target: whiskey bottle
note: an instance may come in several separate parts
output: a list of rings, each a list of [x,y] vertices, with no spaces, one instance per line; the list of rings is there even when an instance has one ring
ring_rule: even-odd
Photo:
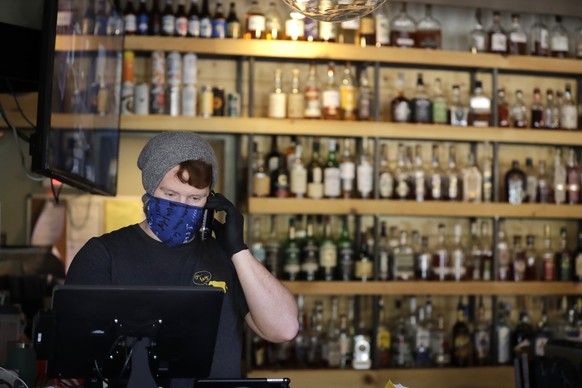
[[[291,196],[298,198],[303,198],[306,196],[307,188],[307,171],[305,166],[302,160],[302,147],[299,143],[295,148],[295,154],[293,160],[293,162],[290,167],[290,190]]]
[[[278,136],[271,136],[271,148],[268,154],[266,155],[267,167],[269,174],[278,169],[282,154],[278,149]]]
[[[451,249],[451,271],[452,279],[458,281],[466,280],[467,278],[466,257],[464,248],[462,244],[461,239],[462,228],[460,224],[455,224],[453,232],[453,245]]]
[[[525,274],[527,265],[525,251],[521,244],[521,235],[514,235],[513,240],[513,247],[511,251],[512,256],[511,260],[513,264],[513,280],[517,282],[518,281],[525,281]]]
[[[571,88],[571,84],[566,84],[565,89],[563,102],[560,105],[560,122],[561,128],[571,130],[577,129],[577,108],[572,96]]]
[[[481,266],[480,271],[482,280],[489,281],[494,279],[493,272],[493,245],[490,233],[489,223],[485,221],[482,221],[481,226]]]
[[[449,335],[447,331],[445,331],[445,323],[444,316],[440,313],[437,317],[437,322],[432,331],[431,332],[431,353],[433,358],[433,362],[435,366],[440,367],[447,367],[450,363],[450,344]]]
[[[496,255],[498,262],[498,268],[497,279],[501,281],[507,281],[512,280],[512,271],[511,254],[509,244],[507,240],[505,228],[505,223],[503,220],[499,222],[498,238],[496,248]]]
[[[404,144],[400,143],[399,142],[397,152],[397,163],[396,168],[394,172],[394,178],[395,182],[394,187],[394,198],[404,200],[407,199],[411,199],[413,193],[412,186],[409,180],[410,169],[406,162],[406,150]]]
[[[338,24],[330,22],[320,21],[318,26],[319,40],[332,43],[338,41]],[[324,1],[321,1],[320,4],[324,4]]]
[[[556,14],[555,18],[555,22],[549,33],[549,41],[550,53],[551,57],[566,58],[570,56],[570,48],[569,35],[567,30],[562,24],[562,16]]]
[[[201,26],[200,25],[200,17],[198,7],[198,0],[191,0],[190,7],[188,13],[188,17],[187,36],[192,37],[200,37]]]
[[[260,8],[257,0],[253,0],[249,9],[244,16],[244,39],[265,39],[266,35],[266,22],[264,13],[262,12]]]
[[[535,334],[533,343],[534,347],[534,356],[545,356],[545,346],[547,342],[552,336],[552,330],[549,321],[547,309],[545,299],[542,299],[542,310],[540,320],[539,320],[535,329]]]
[[[369,82],[368,73],[368,65],[364,65],[360,67],[359,86],[357,92],[357,116],[358,120],[363,121],[367,121],[372,119],[372,106],[373,92]]]
[[[482,192],[483,198],[483,202],[491,202],[493,198],[493,159],[491,155],[489,142],[486,141],[483,146],[483,157],[481,162],[481,166],[483,182],[483,187]]]
[[[202,0],[201,10],[200,15],[200,38],[212,38],[212,16],[210,12],[209,0]]]
[[[536,87],[533,93],[533,101],[530,109],[531,115],[531,128],[537,129],[541,129],[545,127],[543,114],[544,110],[540,88]]]
[[[302,278],[308,281],[312,281],[316,280],[320,270],[319,265],[319,246],[315,236],[313,218],[312,216],[308,216],[307,220],[305,240],[301,248],[301,268]]]
[[[165,0],[165,4],[162,11],[161,26],[161,35],[166,36],[174,36],[175,28],[175,15],[173,9],[173,0]]]
[[[538,165],[537,188],[537,201],[540,203],[550,203],[552,200],[552,184],[546,168],[546,161],[540,160]]]
[[[469,105],[469,125],[477,127],[486,127],[491,125],[491,99],[484,94],[481,81],[477,80],[475,83],[474,91],[470,98]]]
[[[281,268],[281,244],[278,235],[277,231],[276,216],[272,214],[271,218],[270,233],[265,245],[266,257],[265,262],[265,266],[270,273],[276,278],[280,279],[283,275]]]
[[[549,32],[545,24],[543,23],[541,15],[535,15],[535,21],[530,30],[529,44],[529,54],[535,56],[549,56]]]
[[[231,2],[229,6],[229,11],[226,20],[226,38],[235,39],[241,39],[243,36],[242,30],[242,26],[237,14],[236,7],[236,2]]]
[[[512,163],[512,167],[505,175],[505,179],[506,199],[508,203],[515,204],[523,204],[526,195],[527,183],[526,176],[523,170],[521,170],[519,165],[519,161],[513,159]]]
[[[390,27],[390,40],[392,47],[411,48],[416,46],[415,38],[416,32],[416,22],[407,12],[406,2],[400,2],[400,12],[391,20]]]
[[[475,364],[479,366],[491,365],[490,351],[491,349],[491,327],[489,322],[486,317],[486,311],[483,302],[483,297],[479,296],[479,303],[473,336],[474,350],[474,356]]]
[[[380,296],[378,299],[377,309],[378,307],[378,325],[376,329],[375,344],[375,368],[388,368],[391,363],[391,333],[390,326],[386,320],[386,314],[384,306],[384,299]]]
[[[374,263],[373,259],[372,252],[373,247],[369,245],[368,240],[368,236],[366,236],[366,233],[362,232],[361,235],[358,255],[355,261],[354,266],[354,276],[355,280],[364,282],[369,281],[374,279]]]
[[[425,200],[426,194],[425,190],[426,186],[425,168],[422,156],[422,145],[415,145],[414,165],[413,169],[414,183],[414,198],[417,202],[421,202]]]
[[[414,280],[414,252],[412,246],[408,244],[408,236],[407,232],[403,230],[400,233],[399,245],[394,248],[393,255],[392,275],[392,279],[397,280]]]
[[[133,0],[128,0],[125,5],[122,15],[123,19],[124,35],[135,35],[137,30],[137,21],[136,12]]]
[[[526,181],[526,194],[523,202],[534,203],[538,202],[537,194],[538,184],[538,174],[534,166],[533,167],[533,162],[531,158],[526,158],[526,165],[525,169]]]
[[[266,256],[265,239],[263,238],[262,217],[255,217],[253,224],[252,239],[252,243],[250,249],[253,255],[262,265],[266,266]]]
[[[463,179],[461,171],[457,166],[456,157],[455,145],[451,144],[449,147],[449,153],[448,164],[445,173],[443,183],[444,199],[451,201],[460,201],[463,197]]]
[[[342,158],[339,164],[340,177],[341,183],[341,196],[344,198],[351,198],[354,194],[354,183],[356,176],[356,167],[352,153],[352,142],[350,138],[344,138],[343,143],[343,147]]]
[[[211,20],[212,28],[212,32],[211,37],[214,38],[222,39],[226,38],[226,34],[227,26],[226,18],[224,14],[222,2],[217,0],[214,14]]]
[[[409,100],[405,97],[404,92],[404,73],[398,73],[398,77],[396,83],[397,96],[392,100],[391,105],[391,120],[394,122],[399,122],[404,123],[411,122],[411,104]]]
[[[577,157],[574,148],[569,148],[566,169],[567,183],[566,181],[567,189],[567,200],[569,204],[576,204],[580,203],[580,170]]]
[[[136,13],[136,34],[141,35],[148,35],[149,31],[149,19],[150,13],[147,8],[147,1],[141,0]],[[154,7],[154,4],[151,5]]]
[[[460,86],[455,84],[452,88],[452,93],[451,102],[448,108],[448,123],[453,126],[467,126],[468,122],[468,107],[462,102],[461,97]],[[436,105],[436,98],[435,103]],[[434,103],[433,108],[434,110]]]
[[[556,272],[557,277],[556,280],[563,281],[571,281],[573,278],[573,258],[571,253],[568,248],[567,233],[567,229],[563,226],[560,230],[560,247],[556,254],[555,264]]]
[[[331,222],[328,215],[324,220],[324,234],[319,246],[319,265],[321,273],[320,279],[327,281],[331,281],[336,279],[337,257],[337,248],[336,244],[332,238],[331,231]]]
[[[286,118],[287,104],[287,94],[283,91],[282,86],[282,68],[277,68],[275,72],[274,88],[273,89],[269,96],[268,113],[268,118]]]
[[[346,20],[339,23],[338,40],[339,43],[348,44],[358,44],[356,36],[360,25],[360,18],[355,18],[350,20]],[[339,4],[344,7],[352,3],[352,0],[338,0]]]
[[[441,49],[441,34],[442,28],[440,22],[432,16],[432,5],[426,3],[425,8],[425,16],[418,21],[417,26],[417,30],[415,35],[416,47],[428,49]]]
[[[481,15],[481,10],[477,8],[475,15],[475,27],[470,31],[469,38],[469,51],[474,54],[483,52],[487,52],[488,44],[488,33],[484,30]]]
[[[265,158],[263,153],[258,150],[258,144],[255,142],[253,146],[253,196],[258,197],[265,197],[269,196],[270,192],[270,175],[265,165]]]
[[[537,256],[537,252],[535,246],[535,235],[528,234],[526,237],[526,246],[525,253],[526,263],[525,276],[525,280],[529,281],[533,281],[538,280],[538,273],[539,261]]]
[[[457,320],[454,325],[452,331],[452,345],[451,358],[453,366],[462,367],[466,367],[470,365],[472,351],[471,334],[470,329],[466,321],[465,308],[462,301],[462,297],[460,297],[457,309]]]
[[[305,118],[312,119],[321,119],[321,110],[320,91],[317,80],[315,63],[311,62],[307,79],[304,91],[305,101],[305,110],[304,114]]]
[[[292,71],[292,86],[291,91],[287,97],[287,118],[298,119],[303,118],[305,113],[305,95],[300,91],[299,78],[299,69],[295,68]]]
[[[361,151],[359,155],[359,160],[356,169],[356,189],[359,197],[365,199],[371,198],[373,189],[373,182],[374,178],[373,173],[373,162],[369,152],[370,145],[367,137],[363,137],[361,145]]]
[[[555,153],[553,171],[553,182],[552,182],[554,202],[557,204],[562,204],[566,203],[567,181],[567,175],[566,168],[562,160],[562,148],[557,147]]]
[[[527,108],[523,100],[523,93],[521,89],[516,89],[515,100],[511,107],[511,113],[510,111],[512,127],[516,128],[527,128],[528,126]]]
[[[497,346],[497,350],[495,360],[496,364],[501,365],[509,364],[512,360],[511,343],[511,333],[512,329],[508,322],[508,314],[509,316],[508,307],[504,303],[500,302],[497,311],[497,323],[495,327],[495,338]]]
[[[393,172],[390,166],[390,162],[388,154],[389,148],[387,143],[382,143],[380,149],[380,157],[379,178],[378,182],[379,188],[379,194],[380,198],[385,199],[391,199],[394,194],[394,180],[395,180]]]
[[[360,18],[360,22],[356,33],[355,44],[361,47],[371,46],[375,46],[376,43],[375,38],[376,38],[375,31],[375,19],[373,14],[370,13]]]
[[[544,224],[544,231],[543,250],[541,255],[542,265],[541,280],[547,281],[551,281],[556,280],[555,253],[552,248],[551,232],[551,228],[549,224]]]
[[[298,41],[302,41],[306,40],[305,35],[305,18],[299,15],[295,11],[290,11],[285,21],[285,28],[284,26],[285,34],[284,39],[287,40]]]
[[[174,35],[180,37],[185,37],[187,34],[188,20],[185,5],[185,0],[179,0],[178,2],[174,20],[175,25],[174,30]]]
[[[435,124],[445,124],[449,123],[449,105],[447,99],[443,93],[441,79],[436,77],[433,90],[434,89],[432,105],[432,122]]]
[[[375,41],[377,47],[386,46],[390,46],[390,21],[388,17],[387,8],[386,4],[376,10],[374,13],[375,25]],[[581,51],[582,54],[582,48]]]
[[[412,110],[412,122],[417,123],[432,123],[432,103],[428,95],[425,90],[425,87],[422,73],[418,73],[417,76],[416,91],[414,96],[411,102]]]
[[[582,232],[581,230],[578,234],[577,249],[574,259],[574,280],[578,282],[582,282]]]
[[[511,120],[510,113],[509,104],[506,98],[506,92],[504,88],[500,88],[498,91],[498,100],[497,104],[498,120],[497,126],[505,128],[510,127],[510,118]]]
[[[482,280],[481,271],[482,263],[482,244],[480,238],[479,239],[478,223],[476,220],[472,220],[470,226],[470,232],[469,241],[467,245],[467,255],[466,259],[467,277],[468,280]]]
[[[512,26],[509,32],[508,37],[508,53],[511,55],[526,55],[527,51],[527,35],[521,26],[519,14],[513,13],[511,16],[512,22]]]
[[[349,232],[347,216],[344,216],[342,220],[342,228],[337,243],[339,277],[338,275],[339,280],[348,281],[352,280],[354,276],[354,251],[353,242],[350,237]]]
[[[417,310],[417,322],[415,334],[414,359],[414,366],[416,367],[425,368],[431,366],[430,339],[430,330],[429,323],[426,319],[426,311],[422,305]]]
[[[554,98],[554,93],[552,89],[547,89],[546,94],[546,104],[544,108],[543,119],[544,124],[544,128],[551,129],[560,129],[560,113],[558,104],[555,103]]]
[[[287,167],[287,162],[284,155],[280,154],[276,169],[271,173],[271,196],[279,198],[285,198],[290,196],[290,180],[289,171]]]
[[[512,346],[514,350],[514,357],[517,358],[523,353],[529,354],[530,358],[533,354],[532,344],[534,343],[534,330],[529,317],[525,304],[525,297],[524,299],[519,314],[519,320],[513,333]]]
[[[340,172],[339,165],[337,161],[336,150],[336,143],[335,139],[329,139],[328,154],[327,160],[324,167],[323,174],[323,178],[324,188],[323,193],[325,198],[336,198],[340,197],[341,193],[341,185]]]
[[[336,82],[335,75],[335,66],[333,62],[328,63],[327,77],[327,81],[325,86],[322,92],[322,99],[323,119],[330,120],[336,120],[340,119],[340,91]]]
[[[318,138],[314,138],[312,146],[312,155],[311,160],[307,168],[307,198],[319,199],[323,197],[324,190],[323,187],[323,168],[322,164],[320,160],[320,143]]]
[[[431,165],[426,175],[426,194],[428,199],[433,200],[443,200],[443,187],[444,173],[441,167],[440,158],[440,150],[439,145],[436,143],[432,145],[432,152]]]
[[[449,250],[446,244],[445,225],[440,223],[438,226],[438,231],[437,244],[434,248],[433,253],[432,263],[433,279],[441,281],[449,280],[451,276],[451,270],[450,255]]]
[[[340,314],[340,332],[339,336],[340,348],[340,364],[339,366],[342,370],[352,365],[353,346],[353,340],[352,335],[350,332],[350,328],[348,316],[345,314]]]
[[[468,159],[468,165],[462,170],[463,196],[463,201],[467,202],[478,203],[482,202],[482,192],[483,184],[482,186],[483,177],[481,172],[477,166],[474,153],[470,151]]]
[[[507,35],[504,28],[502,27],[500,13],[494,10],[492,24],[488,31],[488,40],[489,44],[488,48],[488,52],[502,54],[506,54],[508,49]]]
[[[350,121],[356,120],[357,116],[356,114],[357,102],[357,89],[354,82],[350,63],[348,62],[344,67],[343,75],[341,81],[339,88],[340,98],[340,119]]]
[[[390,248],[387,233],[387,226],[386,221],[382,221],[380,231],[381,229],[380,236],[378,246],[378,257],[377,255],[378,265],[377,280],[384,281],[388,280],[390,277]]]
[[[284,264],[283,268],[286,281],[287,280],[294,281],[299,279],[301,267],[300,255],[301,253],[300,247],[295,235],[295,219],[290,217],[289,221],[288,238],[284,245]]]
[[[432,270],[431,266],[432,262],[432,255],[429,249],[429,240],[428,236],[421,236],[421,247],[420,252],[416,255],[415,272],[415,276],[416,280],[430,280],[432,277]]]
[[[274,1],[270,1],[264,14],[265,18],[265,28],[266,32],[265,39],[270,40],[274,40],[283,39],[283,21],[281,16],[278,10],[278,5]]]

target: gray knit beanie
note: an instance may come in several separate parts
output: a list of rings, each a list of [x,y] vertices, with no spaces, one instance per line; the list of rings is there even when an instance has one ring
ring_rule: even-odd
[[[168,131],[157,135],[148,141],[142,150],[138,158],[137,163],[138,168],[142,171],[142,183],[146,193],[152,195],[157,188],[166,173],[180,163],[189,160],[201,160],[211,165],[213,174],[211,188],[212,190],[217,180],[218,172],[218,164],[214,151],[208,142],[196,133],[183,131]]]

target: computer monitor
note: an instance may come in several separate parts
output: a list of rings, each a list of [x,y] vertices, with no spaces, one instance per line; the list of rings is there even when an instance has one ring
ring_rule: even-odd
[[[93,286],[63,285],[54,288],[51,315],[40,320],[35,329],[34,340],[38,359],[47,359],[47,376],[57,378],[79,378],[109,381],[126,381],[130,379],[132,365],[148,365],[152,378],[163,380],[173,378],[206,378],[210,373],[223,299],[223,290],[211,287],[132,286]],[[145,360],[132,360],[133,345],[138,341],[147,341],[147,352],[143,352]]]

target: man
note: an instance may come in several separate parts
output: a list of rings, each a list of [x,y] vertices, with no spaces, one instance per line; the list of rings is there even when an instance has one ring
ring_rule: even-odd
[[[146,220],[89,240],[72,261],[66,277],[66,284],[115,285],[139,285],[212,286],[221,288],[225,293],[212,368],[210,377],[240,377],[243,321],[262,338],[272,342],[283,342],[293,339],[298,330],[297,307],[293,295],[257,261],[245,244],[243,237],[244,218],[230,201],[220,194],[212,192],[218,176],[217,159],[211,147],[200,135],[189,132],[164,132],[149,140],[139,155],[137,164],[142,173],[142,182],[146,193],[142,198]],[[199,233],[205,208],[226,213],[225,223],[214,220],[213,227],[216,238],[202,240]]]

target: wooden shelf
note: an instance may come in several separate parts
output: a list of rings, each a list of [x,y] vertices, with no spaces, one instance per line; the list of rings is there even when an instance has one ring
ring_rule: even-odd
[[[304,214],[359,215],[411,216],[477,217],[528,218],[539,218],[578,219],[582,218],[582,205],[523,204],[518,206],[506,203],[477,203],[430,201],[423,202],[391,200],[335,199],[317,199],[273,198],[250,198],[248,202],[248,213],[253,214]]]
[[[339,387],[362,388],[384,388],[388,380],[410,387],[450,388],[455,387],[488,388],[515,388],[514,371],[511,366],[493,366],[489,367],[451,368],[424,368],[369,370],[349,370],[327,369],[305,370],[255,370],[248,373],[246,377],[287,377],[291,379],[291,386],[305,388],[335,388]]]
[[[100,36],[78,35],[57,35],[55,43],[55,51],[78,51],[95,52],[101,49],[108,51],[117,51],[123,49],[123,41],[124,37],[120,35],[116,36]]]
[[[71,129],[80,128],[89,129],[93,128],[102,129],[112,129],[117,127],[118,123],[118,116],[116,115],[79,114],[65,114],[53,113],[51,116],[51,126],[60,129]]]
[[[498,69],[503,71],[572,74],[582,74],[582,66],[580,60],[570,59],[561,59],[526,56],[506,56],[484,53],[473,54],[468,52],[436,50],[408,49],[389,47],[363,47],[333,43],[253,40],[212,39],[159,37],[126,36],[125,41],[125,50],[147,51],[160,50],[169,51],[192,52],[206,55],[232,57],[247,57],[297,59],[376,62],[416,66],[427,66],[440,68],[471,69]]]
[[[190,130],[202,133],[221,133],[267,135],[283,135],[348,137],[375,137],[408,140],[498,142],[505,143],[526,144],[582,146],[582,131],[548,130],[525,130],[496,128],[454,127],[442,125],[405,124],[385,122],[359,122],[285,119],[281,120],[265,118],[215,117],[208,118],[161,115],[121,115],[121,130],[128,131]],[[353,131],[356,126],[358,131]]]
[[[429,295],[438,296],[479,295],[491,296],[496,295],[535,295],[539,296],[548,295],[577,295],[582,294],[582,283],[566,282],[545,282],[539,281],[531,282],[467,281],[460,282],[452,281],[441,282],[435,281],[376,281],[362,282],[352,281],[348,282],[342,281],[333,281],[329,282],[321,281],[312,282],[302,281],[283,281],[293,294],[314,295]]]

